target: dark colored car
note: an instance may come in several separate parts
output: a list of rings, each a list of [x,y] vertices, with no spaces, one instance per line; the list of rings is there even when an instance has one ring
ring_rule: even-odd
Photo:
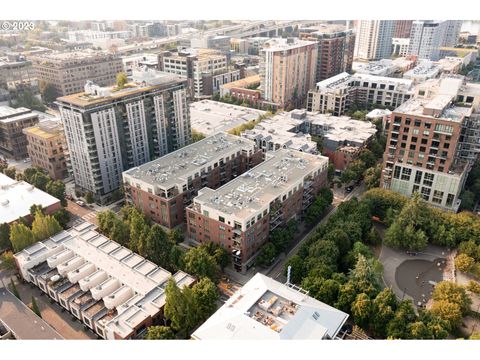
[[[353,185],[346,187],[345,190],[346,193],[351,193],[353,191],[354,187]]]

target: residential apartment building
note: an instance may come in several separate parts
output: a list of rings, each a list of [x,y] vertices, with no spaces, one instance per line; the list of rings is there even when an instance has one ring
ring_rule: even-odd
[[[267,159],[259,165],[221,187],[215,190],[205,187],[198,192],[198,196],[193,199],[193,203],[186,209],[187,215],[187,236],[198,242],[203,243],[213,242],[222,246],[232,255],[232,262],[236,270],[243,272],[252,266],[260,248],[268,239],[270,231],[280,226],[286,225],[289,220],[299,217],[311,204],[321,188],[327,184],[327,178],[328,158],[288,149],[281,149],[267,154]]]
[[[52,120],[47,120],[39,123],[35,126],[22,129],[27,138],[27,149],[32,165],[43,169],[48,172],[49,176],[55,179],[60,180],[66,178],[68,174],[64,150],[66,146],[65,138],[62,125],[60,121]]]
[[[39,120],[38,114],[33,112],[29,109],[22,107],[16,109],[6,106],[0,106],[0,151],[4,156],[18,160],[28,158],[27,143],[27,138],[23,132],[23,129],[37,124]]]
[[[242,77],[242,71],[233,67],[229,67],[226,55],[222,54],[215,50],[205,49],[193,49],[189,50],[182,50],[175,53],[170,51],[164,52],[158,55],[158,66],[159,70],[169,73],[185,76],[188,78],[189,84],[193,98],[198,100],[211,98],[212,95],[220,92],[220,87],[227,83],[238,80]]]
[[[331,113],[336,116],[343,115],[349,108],[350,104],[354,103],[358,103],[370,106],[373,105],[381,105],[391,108],[395,108],[410,98],[414,93],[414,86],[412,80],[377,76],[366,74],[357,74],[351,75],[347,73],[343,73],[318,83],[315,90],[309,91],[307,99],[307,110],[311,112]]]
[[[406,72],[403,76],[405,79],[409,79],[416,83],[421,83],[429,79],[435,78],[439,76],[442,70],[442,68],[436,63],[432,61],[428,60],[420,60],[414,68]]]
[[[314,340],[341,339],[340,332],[349,315],[309,296],[307,292],[289,283],[281,283],[258,272],[216,312],[191,335],[194,340]]]
[[[392,47],[392,38],[394,37],[395,29],[395,21],[391,20],[361,20],[357,22],[356,31],[356,35],[354,57],[360,60],[368,61],[369,60],[379,60],[385,58],[390,58]]]
[[[95,231],[95,225],[83,222],[66,231],[61,232],[45,240],[28,247],[15,255],[15,260],[22,278],[37,287],[60,306],[69,312],[99,337],[108,340],[116,340],[141,338],[148,327],[164,319],[163,312],[166,301],[165,288],[169,278],[173,277],[179,287],[190,286],[196,281],[192,276],[180,271],[173,275],[169,272]]]
[[[291,149],[314,154],[318,154],[317,143],[312,140],[312,135],[321,139],[322,146],[321,153],[329,158],[330,162],[334,164],[336,170],[343,171],[351,161],[357,158],[360,152],[376,134],[376,127],[372,123],[353,119],[346,116],[339,117],[328,114],[312,113],[305,110],[294,110],[290,112],[278,113],[274,116],[264,120],[252,129],[244,131],[241,136],[252,140],[265,152],[276,151],[280,149]]]
[[[404,57],[408,55],[408,52],[410,40],[409,38],[392,38],[392,44],[393,48],[392,53],[393,56],[399,56]]]
[[[357,74],[366,74],[378,76],[397,77],[402,77],[403,74],[414,67],[416,63],[416,58],[411,59],[411,58],[400,57],[393,60],[391,59],[383,59],[375,61],[365,62],[353,62],[353,71]]]
[[[456,45],[459,35],[462,21],[453,20],[437,21],[425,20],[427,21],[413,21],[412,26],[408,53],[411,55],[416,55],[421,59],[426,59],[436,61],[440,59],[440,47],[453,47]]]
[[[384,156],[384,166],[381,183],[384,188],[389,188],[407,196],[417,192],[427,201],[434,205],[450,210],[457,211],[460,204],[459,196],[470,168],[480,152],[480,116],[478,112],[480,101],[480,85],[465,83],[462,77],[439,79],[431,80],[418,87],[415,97],[394,110],[387,125],[387,146]]]
[[[278,38],[274,38],[265,43],[261,53],[262,58],[260,66],[261,86],[262,96],[265,101],[270,103],[276,107],[283,108],[287,106],[291,103],[301,103],[303,98],[307,95],[308,91],[314,87],[315,81],[318,52],[318,46],[316,42],[291,38],[286,39]]]
[[[189,205],[200,189],[206,186],[215,189],[225,184],[262,161],[263,157],[253,142],[236,136],[223,133],[218,133],[153,161],[127,171],[123,173],[123,179],[127,201],[131,203],[156,222],[171,229],[185,221],[185,207]]]
[[[121,58],[114,55],[105,53],[98,51],[85,51],[81,52],[55,53],[38,55],[28,58],[32,62],[39,82],[45,82],[54,86],[58,96],[63,96],[78,93],[83,91],[87,81],[92,81],[101,86],[108,86],[115,83],[117,74],[123,71],[123,64]]]
[[[345,26],[337,24],[323,24],[317,27],[300,29],[300,39],[314,41],[318,41],[318,50],[316,72],[315,81],[318,82],[343,72],[352,72],[352,66],[355,42],[355,35],[352,29],[345,29]]]
[[[67,165],[79,191],[91,191],[99,202],[108,200],[112,192],[119,188],[122,172],[132,167],[141,165],[163,155],[187,145],[191,142],[191,132],[188,102],[187,78],[144,68],[133,70],[131,81],[120,89],[116,86],[105,88],[89,83],[85,87],[85,92],[62,97],[57,100],[64,128],[68,150]]]
[[[409,38],[410,36],[413,20],[396,20],[395,22],[395,26],[394,37],[397,38],[401,38],[406,39],[404,38]]]

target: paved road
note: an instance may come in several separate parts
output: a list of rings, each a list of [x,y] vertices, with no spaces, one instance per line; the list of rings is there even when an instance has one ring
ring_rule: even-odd
[[[69,200],[67,200],[67,206],[66,208],[73,216],[72,220],[74,221],[80,219],[82,219],[95,224],[97,225],[96,212],[87,206],[83,207],[82,207],[78,205],[74,202]]]
[[[33,287],[29,284],[17,283],[16,286],[21,298],[25,303],[30,304],[32,297],[35,297],[36,301],[41,313],[43,319],[54,329],[66,339],[98,339],[90,330],[86,330],[82,322],[73,319],[75,318],[70,313],[66,311],[58,304],[54,302],[52,304],[50,297],[42,292],[37,287]]]
[[[337,209],[339,204],[350,199],[355,196],[360,197],[365,191],[365,187],[362,183],[361,185],[355,188],[351,193],[347,195],[342,199],[334,199],[333,207],[331,209],[318,224],[307,233],[303,237],[287,254],[284,258],[275,265],[267,274],[268,275],[281,282],[285,282],[286,278],[284,275],[284,269],[285,265],[289,258],[290,258],[297,253],[302,245],[316,230],[320,225],[325,223],[329,218]]]

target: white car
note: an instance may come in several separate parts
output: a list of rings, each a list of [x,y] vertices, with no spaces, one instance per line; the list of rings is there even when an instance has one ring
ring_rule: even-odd
[[[77,203],[76,204],[82,207],[86,206],[85,205],[85,202],[79,200],[75,202]]]
[[[31,159],[29,158],[27,158],[22,161],[25,163],[27,163],[31,161]]]

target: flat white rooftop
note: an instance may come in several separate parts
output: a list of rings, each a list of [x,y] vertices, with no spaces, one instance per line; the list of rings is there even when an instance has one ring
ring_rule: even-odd
[[[60,202],[60,200],[41,190],[23,181],[16,181],[3,174],[0,173],[0,223],[10,223],[17,220],[20,217],[24,217],[30,214],[30,207],[33,205],[40,205],[45,208]]]
[[[190,103],[190,116],[192,129],[207,136],[215,134],[219,132],[226,132],[240,125],[257,119],[266,113],[265,111],[209,100],[203,100],[201,101]]]
[[[224,340],[228,339],[237,340],[310,340],[335,339],[349,315],[309,296],[304,292],[281,283],[258,272],[254,277],[250,280],[239,290],[215,313],[193,333],[192,338],[200,340]]]
[[[302,184],[305,177],[318,171],[325,170],[328,165],[328,158],[323,156],[310,154],[288,149],[283,149],[267,153],[265,161],[238,177],[217,189],[203,188],[194,200],[194,206],[199,203],[202,208],[215,210],[224,214],[233,215],[242,222],[249,217],[255,217],[258,212],[268,208],[269,204],[277,198],[297,185]]]
[[[264,44],[263,51],[270,52],[281,51],[293,49],[300,47],[313,45],[317,43],[314,41],[301,40],[297,38],[274,38],[269,40]]]
[[[203,169],[211,166],[220,159],[230,154],[235,154],[243,150],[254,150],[254,144],[252,141],[236,136],[224,133],[218,133],[173,152],[143,165],[128,170],[123,173],[123,177],[134,183],[141,181],[152,186],[158,186],[166,190],[176,186],[182,189],[183,184],[187,183],[188,177],[192,177]]]

